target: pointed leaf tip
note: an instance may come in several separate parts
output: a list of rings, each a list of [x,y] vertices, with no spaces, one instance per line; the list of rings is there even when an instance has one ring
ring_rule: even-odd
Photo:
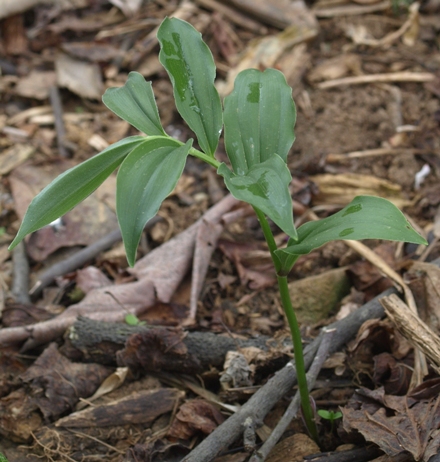
[[[276,252],[298,255],[306,254],[331,241],[338,240],[351,240],[376,239],[400,241],[427,245],[426,240],[414,230],[401,211],[389,201],[379,197],[371,196],[358,196],[349,204],[337,213],[324,219],[307,223],[298,228],[298,237],[297,241],[290,240],[287,247]]]
[[[121,87],[107,89],[102,98],[105,105],[113,112],[121,118],[129,123],[140,131],[150,136],[162,136],[166,135],[161,123],[154,95],[151,82],[147,82],[141,74],[137,72],[130,72],[126,83]]]
[[[157,35],[161,48],[159,56],[160,61],[166,70],[172,82],[176,106],[180,114],[196,135],[201,149],[207,154],[214,156],[218,143],[222,127],[222,109],[219,95],[214,84],[216,69],[213,57],[208,47],[197,30],[187,22],[176,18],[166,18],[160,26]]]
[[[49,224],[69,211],[86,198],[103,183],[108,176],[120,165],[126,155],[143,141],[146,137],[138,136],[132,136],[124,139],[110,146],[100,153],[86,161],[68,170],[56,178],[33,199],[27,210],[17,234],[9,248],[10,251],[27,235]]]

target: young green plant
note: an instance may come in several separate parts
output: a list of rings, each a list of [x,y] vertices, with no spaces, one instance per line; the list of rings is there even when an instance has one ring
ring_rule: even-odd
[[[342,418],[343,414],[339,411],[327,410],[321,409],[317,411],[317,414],[322,418],[329,421],[331,426],[331,432],[333,432],[335,419],[336,420]]]
[[[272,257],[282,302],[291,331],[302,407],[308,429],[316,440],[317,433],[308,393],[299,327],[289,296],[287,276],[300,255],[306,254],[330,241],[340,239],[385,239],[425,244],[425,240],[415,232],[403,215],[394,205],[384,199],[368,196],[358,197],[336,214],[319,221],[307,223],[297,229],[294,225],[289,187],[291,175],[287,165],[287,156],[295,138],[294,129],[296,113],[291,90],[281,72],[270,68],[263,72],[253,69],[242,71],[236,78],[233,92],[222,103],[214,84],[216,69],[212,54],[198,32],[188,23],[175,18],[165,18],[157,33],[161,49],[159,57],[172,82],[177,110],[196,136],[200,149],[194,148],[192,138],[185,143],[169,136],[162,127],[151,84],[138,73],[132,71],[123,87],[107,89],[103,97],[104,105],[147,136],[131,136],[112,145],[97,155],[59,176],[32,200],[10,250],[27,235],[47,225],[70,210],[89,195],[117,168],[116,210],[129,264],[134,265],[138,245],[145,223],[156,214],[162,202],[173,189],[182,173],[188,155],[194,156],[215,167],[233,196],[252,205],[259,220]],[[284,248],[277,247],[268,219],[272,220],[290,238]],[[215,155],[223,127],[224,142],[231,166],[218,162]]]

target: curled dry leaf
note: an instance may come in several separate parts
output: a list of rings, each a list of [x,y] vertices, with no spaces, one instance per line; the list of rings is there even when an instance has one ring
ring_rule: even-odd
[[[100,100],[104,89],[101,73],[98,65],[74,59],[65,54],[59,54],[55,62],[58,85],[66,88],[82,97],[87,98]]]
[[[386,395],[383,388],[374,391],[363,389],[354,394],[349,404],[342,409],[343,415],[343,426],[346,431],[357,430],[369,441],[376,443],[388,456],[396,456],[407,451],[418,461],[428,462],[429,458],[438,453],[440,446],[440,395],[428,401],[415,401],[407,396],[394,396]]]
[[[180,408],[168,432],[168,436],[180,439],[187,439],[199,432],[205,434],[209,434],[226,419],[224,417],[220,412],[213,404],[201,399],[196,399],[185,403]]]
[[[52,342],[35,362],[22,376],[22,380],[30,386],[32,398],[42,413],[46,420],[52,420],[73,408],[81,397],[85,398],[93,394],[100,384],[111,372],[109,368],[96,364],[87,364],[73,363],[59,353],[56,344]]]

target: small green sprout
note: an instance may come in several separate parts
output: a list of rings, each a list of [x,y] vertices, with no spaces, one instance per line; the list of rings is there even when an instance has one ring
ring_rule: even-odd
[[[335,419],[336,420],[341,419],[343,415],[341,411],[326,410],[321,409],[317,411],[317,412],[320,417],[326,420],[330,421],[331,427],[331,432],[333,432]]]
[[[142,326],[146,325],[146,321],[140,321],[136,315],[131,313],[130,313],[125,316],[125,323],[131,326]]]
[[[336,420],[342,418],[342,412],[339,411],[325,410],[322,409],[317,411],[318,415],[323,419],[331,421],[332,423]]]
[[[0,462],[8,462],[8,460],[1,452],[0,455]]]
[[[304,224],[297,229],[294,224],[289,186],[292,178],[287,163],[287,157],[295,138],[296,107],[292,98],[292,91],[282,73],[274,69],[259,70],[247,69],[238,74],[231,94],[222,102],[214,84],[216,69],[212,54],[199,33],[188,22],[175,18],[166,18],[159,27],[157,35],[161,47],[159,58],[172,82],[177,110],[196,136],[200,149],[194,148],[192,139],[184,143],[168,135],[162,126],[151,83],[136,72],[131,72],[124,87],[107,89],[103,97],[104,104],[117,115],[148,136],[131,136],[115,143],[100,153],[59,176],[33,199],[10,249],[14,248],[25,236],[49,224],[70,210],[96,190],[110,174],[119,168],[116,187],[116,210],[129,265],[134,266],[138,244],[146,222],[156,214],[163,201],[174,188],[184,169],[188,155],[196,157],[214,167],[233,196],[252,205],[259,220],[274,264],[282,303],[291,332],[302,409],[307,427],[315,441],[318,437],[309,398],[299,326],[290,299],[287,277],[298,258],[333,240],[385,239],[426,245],[425,239],[416,233],[402,213],[391,203],[379,197],[359,196],[337,213],[321,220]],[[272,220],[289,238],[286,246],[279,248],[275,241],[268,219]],[[215,155],[223,128],[224,142],[230,165],[218,161]],[[127,315],[126,323],[139,323],[134,315]]]

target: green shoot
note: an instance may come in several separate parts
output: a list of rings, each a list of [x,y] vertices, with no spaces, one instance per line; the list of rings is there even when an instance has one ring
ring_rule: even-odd
[[[166,18],[159,27],[158,38],[161,48],[159,57],[171,80],[177,109],[196,136],[200,150],[192,147],[193,139],[184,143],[169,136],[162,126],[151,83],[135,72],[131,72],[124,87],[108,89],[102,99],[109,109],[146,135],[128,137],[110,146],[99,154],[62,174],[38,194],[31,203],[10,249],[14,248],[25,236],[47,225],[70,210],[92,193],[113,172],[119,168],[117,179],[117,214],[129,264],[134,265],[138,246],[145,223],[156,214],[162,202],[173,189],[182,173],[188,155],[195,156],[217,169],[233,196],[252,205],[259,219],[270,251],[277,276],[281,299],[291,332],[302,408],[308,430],[314,439],[318,439],[315,417],[310,405],[299,326],[289,296],[287,277],[299,256],[310,252],[333,240],[385,239],[426,245],[425,239],[416,233],[403,214],[391,203],[378,197],[360,196],[334,215],[319,221],[307,223],[296,229],[292,213],[292,201],[289,190],[291,175],[287,165],[287,157],[295,138],[296,110],[291,90],[281,72],[270,68],[263,72],[253,69],[244,70],[237,76],[233,92],[223,100],[224,110],[214,83],[216,68],[212,54],[199,33],[187,22],[174,18]],[[272,221],[290,237],[285,248],[277,248],[268,220]],[[230,166],[218,162],[215,155],[222,129]],[[125,318],[128,324],[141,324],[131,314]],[[335,419],[337,414],[328,417]]]

